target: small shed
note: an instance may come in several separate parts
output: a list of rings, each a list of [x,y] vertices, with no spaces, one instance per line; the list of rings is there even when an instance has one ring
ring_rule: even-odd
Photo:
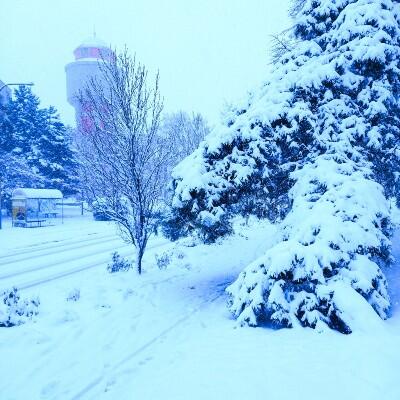
[[[18,188],[13,191],[12,196],[12,225],[26,227],[41,226],[45,223],[47,219],[56,218],[60,213],[56,203],[63,202],[63,196],[60,190],[54,189],[44,189]],[[62,204],[61,215],[63,218],[63,206]]]

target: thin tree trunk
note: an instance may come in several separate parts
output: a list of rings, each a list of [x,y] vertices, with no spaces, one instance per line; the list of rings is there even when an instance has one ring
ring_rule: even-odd
[[[141,275],[142,271],[142,260],[144,252],[144,250],[140,248],[138,248],[137,251],[137,256],[136,265],[138,274]]]

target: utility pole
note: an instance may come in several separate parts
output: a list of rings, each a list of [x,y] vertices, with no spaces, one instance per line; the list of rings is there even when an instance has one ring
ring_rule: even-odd
[[[5,88],[11,86],[32,86],[35,84],[32,82],[28,82],[30,83],[7,83],[0,87],[0,92]],[[1,180],[0,183],[0,231],[2,228],[2,189]]]

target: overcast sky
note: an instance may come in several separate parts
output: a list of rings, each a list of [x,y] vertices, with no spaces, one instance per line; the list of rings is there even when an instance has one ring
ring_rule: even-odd
[[[97,37],[120,49],[126,44],[130,51],[149,68],[150,72],[160,71],[161,89],[167,111],[182,110],[202,112],[212,123],[217,122],[223,103],[233,101],[265,79],[269,64],[270,35],[281,31],[291,25],[287,15],[290,0],[100,0],[0,0],[0,79],[6,82],[35,82],[34,92],[41,98],[43,106],[54,105],[59,111],[64,122],[74,124],[74,110],[66,101],[65,76],[64,65],[73,60],[73,50],[85,39],[91,36],[95,27]]]

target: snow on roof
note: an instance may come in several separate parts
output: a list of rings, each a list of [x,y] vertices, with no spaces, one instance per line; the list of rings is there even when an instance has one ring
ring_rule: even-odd
[[[73,63],[71,64],[75,64],[80,62],[89,63],[95,63],[97,64],[103,61],[102,59],[90,57],[85,57],[87,58],[79,58]]]
[[[78,48],[83,47],[87,47],[104,48],[108,48],[109,46],[102,40],[94,36],[87,38],[78,46]]]
[[[22,188],[17,188],[19,189],[15,189],[12,193],[12,198],[14,199],[18,198],[37,199],[62,199],[63,197],[62,193],[60,190],[54,189],[42,189]]]

